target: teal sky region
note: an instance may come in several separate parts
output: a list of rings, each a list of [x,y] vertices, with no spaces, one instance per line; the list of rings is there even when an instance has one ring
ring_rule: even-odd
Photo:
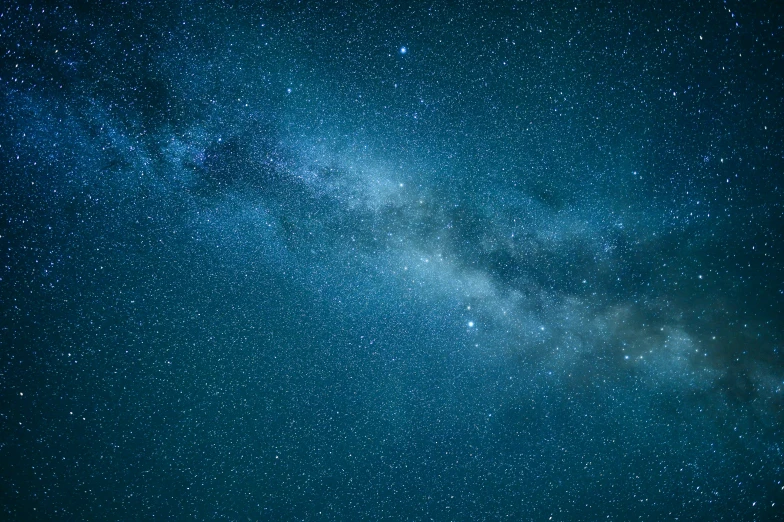
[[[784,511],[784,198],[784,12],[776,2],[426,2],[35,2],[5,4],[0,13],[0,518],[6,520],[759,520],[777,520]]]

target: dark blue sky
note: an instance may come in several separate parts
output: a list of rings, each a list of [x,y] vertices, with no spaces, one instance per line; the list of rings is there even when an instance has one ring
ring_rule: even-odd
[[[784,14],[774,3],[696,2],[675,6],[603,2],[379,5],[372,3],[90,3],[10,5],[0,13],[0,258],[0,507],[4,520],[214,519],[283,520],[775,520],[784,505],[783,225],[784,119]]]

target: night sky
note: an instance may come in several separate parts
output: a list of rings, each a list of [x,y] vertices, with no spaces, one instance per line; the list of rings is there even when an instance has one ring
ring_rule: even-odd
[[[729,520],[781,520],[784,516],[784,10],[778,1],[648,2],[438,2],[406,4],[206,1],[186,2],[9,2],[0,11],[0,512],[2,520]]]

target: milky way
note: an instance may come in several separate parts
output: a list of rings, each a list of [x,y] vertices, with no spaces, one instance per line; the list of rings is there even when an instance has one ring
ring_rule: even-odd
[[[6,519],[41,519],[458,520],[774,520],[784,510],[784,361],[781,353],[784,301],[782,186],[784,167],[784,17],[773,6],[709,3],[682,8],[607,4],[444,4],[395,6],[213,3],[7,6],[1,14],[0,242],[1,353],[0,507]]]

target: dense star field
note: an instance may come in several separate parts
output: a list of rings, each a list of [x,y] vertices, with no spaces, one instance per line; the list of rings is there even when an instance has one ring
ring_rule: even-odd
[[[652,520],[777,520],[784,512],[784,14],[778,2],[617,3],[604,1],[374,4],[362,2],[204,2],[10,2],[0,12],[0,514],[2,520]]]

